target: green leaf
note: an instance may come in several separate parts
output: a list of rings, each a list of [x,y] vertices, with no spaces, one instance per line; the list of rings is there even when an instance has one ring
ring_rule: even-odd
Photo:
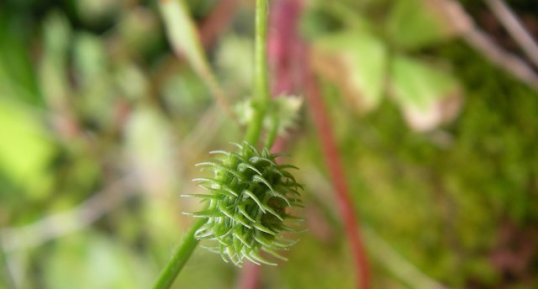
[[[152,274],[145,262],[137,257],[122,246],[96,234],[87,233],[82,236],[74,236],[64,239],[55,246],[46,261],[46,266],[43,267],[46,288],[66,289],[71,288],[76,284],[76,288],[84,289],[97,288],[115,288],[119,289],[150,288]]]
[[[161,14],[162,13],[167,34],[172,46],[176,52],[183,55],[198,72],[203,75],[209,70],[207,62],[196,26],[192,19],[191,19],[189,11],[183,0],[164,0],[159,1]]]
[[[76,35],[74,42],[74,63],[77,70],[77,82],[84,89],[90,89],[97,84],[96,81],[101,81],[106,80],[106,73],[109,68],[107,66],[107,59],[104,44],[98,37],[88,33],[81,33]]]
[[[75,5],[76,11],[81,20],[86,24],[93,26],[97,26],[102,25],[103,22],[108,21],[115,18],[119,12],[122,6],[122,1],[110,0],[74,0],[72,5]]]
[[[344,94],[353,100],[361,111],[368,111],[377,107],[382,99],[384,84],[386,73],[387,49],[382,41],[374,36],[363,31],[361,32],[350,31],[337,34],[320,39],[315,45],[316,53],[313,60],[316,68],[320,73],[335,82],[338,86],[342,88]]]
[[[175,146],[170,125],[159,112],[151,107],[140,106],[132,113],[126,125],[126,144],[125,149],[132,168],[140,177],[143,188],[146,192],[159,194],[174,193],[177,188],[176,168],[173,161],[175,155],[174,148]]]
[[[440,12],[439,4],[433,3],[435,1],[413,0],[398,0],[392,7],[387,24],[387,28],[389,39],[398,46],[405,49],[415,49],[437,43],[448,38],[453,32],[447,21],[442,18],[444,14]]]
[[[16,184],[27,191],[29,195],[38,198],[43,196],[49,189],[51,184],[51,177],[47,169],[54,152],[54,147],[46,132],[40,123],[40,120],[33,117],[30,112],[25,110],[23,107],[10,102],[0,101],[0,144],[0,169]]]
[[[210,67],[203,48],[195,23],[191,18],[187,7],[182,0],[163,0],[159,1],[160,7],[168,37],[171,44],[177,55],[184,55],[198,75],[203,79],[206,85],[215,99],[224,111],[231,112],[224,91],[218,82]]]
[[[68,102],[67,98],[71,94],[67,70],[68,55],[71,38],[71,29],[66,18],[62,15],[57,13],[51,13],[46,19],[43,27],[44,43],[44,47],[42,57],[39,68],[39,75],[41,88],[48,105],[53,109],[58,110],[64,109]]]
[[[118,95],[113,82],[115,77],[111,72],[113,67],[112,60],[108,55],[104,43],[97,37],[91,34],[85,33],[78,33],[74,38],[74,68],[75,68],[80,97],[76,100],[84,115],[100,126],[105,127],[114,121],[115,113],[113,104],[117,102]],[[138,85],[143,85],[142,81],[131,85],[131,89],[136,89]]]
[[[391,73],[391,91],[395,100],[400,106],[404,112],[407,122],[416,130],[423,131],[432,129],[438,125],[453,119],[459,110],[462,90],[458,82],[453,75],[450,74],[421,61],[403,56],[396,56],[393,61]]]
[[[252,59],[254,59],[254,48],[251,40],[247,38],[236,35],[232,35],[225,37],[220,41],[217,53],[217,64],[221,74],[225,81],[229,83],[232,89],[246,92],[250,91],[253,80],[253,71]]]
[[[9,14],[9,11],[0,11],[0,99],[12,99],[18,101],[24,101],[29,104],[38,106],[42,106],[43,102],[38,87],[30,56],[29,45],[29,40],[24,30],[20,27],[24,22],[14,16]]]
[[[164,34],[158,16],[148,7],[139,6],[134,9],[123,10],[117,27],[117,31],[121,39],[122,40],[117,40],[123,42],[130,55],[141,56],[147,55],[160,48]]]

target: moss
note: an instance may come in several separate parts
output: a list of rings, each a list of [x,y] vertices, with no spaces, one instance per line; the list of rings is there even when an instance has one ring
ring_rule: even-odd
[[[336,120],[346,164],[358,207],[365,220],[404,255],[425,272],[450,286],[465,286],[469,280],[483,284],[491,284],[492,280],[499,280],[500,276],[486,261],[496,242],[497,231],[507,220],[529,228],[538,221],[538,204],[536,188],[538,156],[534,148],[538,132],[538,94],[492,65],[464,44],[456,42],[439,48],[437,54],[453,63],[458,76],[466,89],[465,103],[458,119],[448,126],[427,134],[418,134],[407,128],[397,108],[387,100],[379,110],[365,117],[359,117],[339,108],[342,103],[332,102],[332,112],[347,113],[347,117],[339,116]],[[439,145],[439,135],[449,140],[448,145]]]

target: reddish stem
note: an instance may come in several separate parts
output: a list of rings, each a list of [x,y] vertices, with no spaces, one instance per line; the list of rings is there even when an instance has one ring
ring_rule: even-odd
[[[356,265],[359,289],[365,289],[370,288],[370,278],[368,262],[359,230],[359,225],[352,205],[352,201],[337,147],[334,138],[331,124],[325,108],[317,81],[312,73],[309,69],[305,71],[306,99],[321,142],[324,157],[331,176],[336,195],[337,201],[345,227],[346,233]]]
[[[346,233],[354,261],[358,279],[357,285],[358,289],[370,289],[370,279],[369,266],[359,229],[358,219],[354,212],[353,205],[340,157],[333,134],[331,125],[320,92],[318,84],[309,66],[308,49],[297,34],[298,20],[303,7],[302,0],[279,0],[274,1],[271,18],[271,33],[269,41],[269,55],[272,73],[274,95],[284,92],[289,93],[303,86],[306,94],[306,99],[314,121],[322,147],[325,160],[331,176],[338,204],[344,224]],[[256,288],[257,280],[260,276],[259,267],[251,266],[243,270],[242,278],[246,279],[240,289],[251,289]],[[280,138],[275,144],[272,151],[279,151],[283,146],[285,142]]]
[[[294,29],[288,29],[296,26],[298,16],[298,9],[293,6],[287,5],[289,1],[275,1],[272,5],[270,17],[270,31],[268,43],[268,54],[271,70],[271,77],[273,84],[271,89],[273,97],[276,97],[283,93],[289,93],[293,88],[292,78],[290,76],[291,68],[290,58],[294,56],[290,53],[295,37]],[[259,287],[259,279],[261,276],[261,268],[251,263],[246,263],[241,272],[238,289],[255,289]],[[279,136],[270,150],[274,153],[281,152],[286,145],[286,140]]]
[[[238,0],[221,0],[203,22],[200,29],[201,40],[205,48],[206,47],[210,46],[219,35],[223,29],[227,27],[234,15],[238,5]]]
[[[260,266],[254,264],[249,262],[246,262],[243,267],[241,271],[237,288],[242,289],[255,289],[259,288],[259,281],[261,274]]]
[[[272,32],[269,44],[269,51],[272,67],[275,93],[290,92],[302,86],[320,139],[325,160],[331,176],[336,195],[337,203],[340,209],[351,251],[356,267],[358,282],[358,288],[365,289],[370,288],[369,264],[368,263],[359,229],[358,218],[354,212],[353,205],[340,157],[333,135],[332,129],[320,92],[319,87],[309,65],[308,48],[297,34],[298,20],[303,9],[302,0],[280,0],[274,2],[272,20]]]

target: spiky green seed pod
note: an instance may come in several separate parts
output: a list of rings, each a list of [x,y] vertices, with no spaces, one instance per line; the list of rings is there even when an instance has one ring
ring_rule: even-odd
[[[283,239],[282,232],[287,231],[295,232],[298,230],[290,227],[290,222],[301,219],[290,215],[290,210],[296,207],[302,207],[300,196],[301,186],[288,170],[296,167],[289,165],[277,164],[275,160],[277,156],[271,153],[266,149],[259,151],[251,145],[245,142],[241,145],[237,144],[238,152],[215,151],[211,153],[219,156],[212,162],[206,162],[196,165],[213,171],[213,178],[199,178],[193,180],[210,193],[193,195],[201,198],[207,202],[207,208],[191,215],[201,218],[206,218],[207,222],[196,232],[195,237],[200,240],[214,240],[215,246],[210,248],[221,255],[225,262],[230,261],[240,267],[246,259],[257,264],[277,265],[262,256],[261,251],[280,259],[286,260],[278,251],[287,249],[295,242]]]

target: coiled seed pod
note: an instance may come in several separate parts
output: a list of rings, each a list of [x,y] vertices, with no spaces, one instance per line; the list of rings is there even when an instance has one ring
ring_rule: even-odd
[[[202,187],[211,193],[191,195],[201,198],[208,203],[206,209],[192,214],[193,216],[207,219],[206,223],[196,232],[195,237],[200,240],[213,240],[216,246],[208,248],[220,254],[226,262],[230,261],[240,267],[246,259],[256,264],[277,265],[263,257],[259,251],[263,251],[279,259],[287,260],[277,252],[288,249],[295,242],[283,239],[282,231],[296,232],[298,230],[289,226],[291,221],[300,219],[289,214],[289,209],[303,206],[300,197],[301,186],[288,170],[296,167],[289,165],[282,165],[275,162],[277,156],[271,153],[266,149],[259,151],[251,145],[246,142],[240,145],[236,144],[238,152],[214,151],[210,153],[218,155],[215,161],[201,163],[196,166],[212,169],[213,178],[203,178],[193,179]]]

